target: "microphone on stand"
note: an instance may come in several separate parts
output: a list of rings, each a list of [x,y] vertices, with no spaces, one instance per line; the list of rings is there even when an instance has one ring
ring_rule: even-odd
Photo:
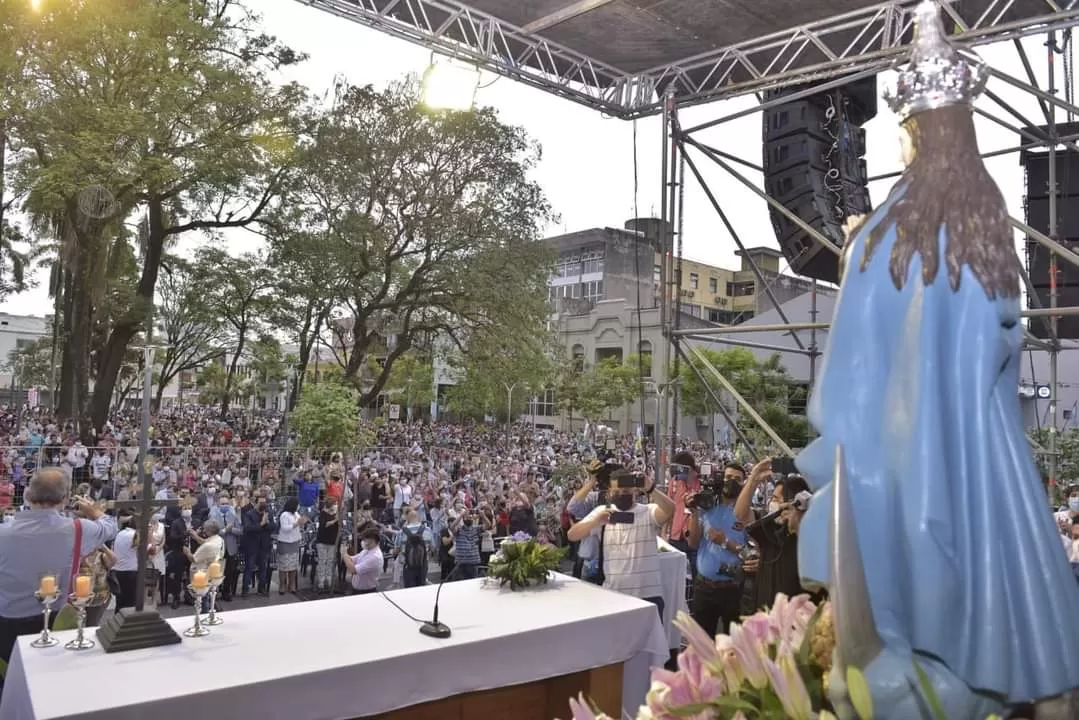
[[[420,632],[426,636],[438,639],[445,639],[450,637],[452,633],[450,627],[444,624],[439,621],[439,601],[441,590],[445,582],[451,579],[458,570],[460,566],[455,565],[453,569],[445,578],[441,580],[438,587],[434,604],[432,620],[428,622],[424,622],[419,628]]]

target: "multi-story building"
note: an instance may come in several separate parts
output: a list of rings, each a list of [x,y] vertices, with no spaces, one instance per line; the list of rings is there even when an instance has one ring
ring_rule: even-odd
[[[52,316],[14,315],[0,312],[0,386],[8,390],[10,395],[14,389],[11,368],[11,356],[16,350],[20,350],[40,339],[52,337]]]
[[[549,284],[554,311],[585,312],[603,300],[621,299],[643,307],[658,307],[662,298],[662,257],[658,250],[657,238],[664,229],[661,221],[648,218],[628,220],[623,228],[595,228],[548,238],[544,241],[557,252],[556,267]],[[782,253],[769,247],[747,248],[739,269],[729,269],[683,258],[680,277],[675,273],[682,313],[715,324],[739,324],[774,306],[768,291],[780,304],[810,291],[811,281],[780,273]],[[762,287],[750,261],[756,264],[765,282]]]

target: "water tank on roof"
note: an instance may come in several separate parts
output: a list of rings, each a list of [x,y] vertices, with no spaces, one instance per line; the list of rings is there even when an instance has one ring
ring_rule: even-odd
[[[626,230],[642,233],[643,237],[652,244],[658,246],[665,238],[665,233],[672,233],[672,227],[669,223],[657,218],[644,217],[646,218],[633,218],[628,220],[623,224]]]

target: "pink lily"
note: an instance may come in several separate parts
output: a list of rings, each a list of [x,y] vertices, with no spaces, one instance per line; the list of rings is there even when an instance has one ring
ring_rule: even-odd
[[[726,635],[718,635],[716,639],[716,647],[721,657],[722,671],[728,693],[734,693],[739,691],[745,679],[745,674],[738,656],[730,637]]]
[[[611,718],[605,714],[601,713],[597,716],[591,708],[582,693],[576,698],[571,698],[569,701],[570,709],[572,713],[572,720],[611,720]]]
[[[790,598],[782,594],[778,594],[769,615],[777,640],[786,640],[796,647],[800,646],[810,622],[817,608],[806,593]]]
[[[778,650],[776,661],[765,659],[764,665],[773,690],[781,702],[786,716],[792,720],[811,720],[813,716],[810,696],[796,665],[791,646],[785,643]]]
[[[730,630],[731,643],[737,657],[741,670],[751,685],[758,690],[767,686],[768,678],[763,661],[769,657],[769,646],[763,642],[760,635],[743,629],[738,623],[732,623]]]
[[[674,623],[677,628],[682,631],[690,647],[696,652],[698,657],[707,665],[718,670],[721,660],[714,641],[693,619],[689,614],[680,610],[675,616]]]
[[[693,648],[688,648],[678,658],[679,671],[673,672],[658,668],[652,671],[652,685],[647,696],[648,707],[655,718],[663,718],[683,707],[710,702],[722,696],[724,692],[722,677],[712,675]]]

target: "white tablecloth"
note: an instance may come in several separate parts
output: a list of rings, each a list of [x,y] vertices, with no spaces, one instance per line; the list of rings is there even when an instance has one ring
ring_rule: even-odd
[[[682,633],[673,624],[673,619],[678,610],[688,611],[686,596],[686,579],[689,567],[686,555],[669,544],[661,538],[657,538],[661,551],[659,556],[660,560],[661,581],[664,591],[664,608],[663,625],[670,649],[681,649]]]
[[[419,634],[417,625],[377,594],[222,613],[226,624],[213,628],[211,635],[172,646],[107,655],[99,647],[77,653],[63,648],[73,631],[56,633],[62,644],[48,649],[30,648],[33,636],[20,637],[9,668],[0,709],[0,720],[188,720],[192,718],[342,720],[381,713],[463,693],[519,684],[621,662],[625,663],[624,708],[633,714],[647,691],[648,668],[667,659],[662,627],[654,605],[560,575],[547,586],[518,592],[482,585],[482,580],[447,583],[441,593],[440,620],[452,627],[453,637],[441,641]],[[387,593],[406,611],[418,618],[430,617],[436,585]],[[191,625],[190,617],[169,621],[179,631]]]

